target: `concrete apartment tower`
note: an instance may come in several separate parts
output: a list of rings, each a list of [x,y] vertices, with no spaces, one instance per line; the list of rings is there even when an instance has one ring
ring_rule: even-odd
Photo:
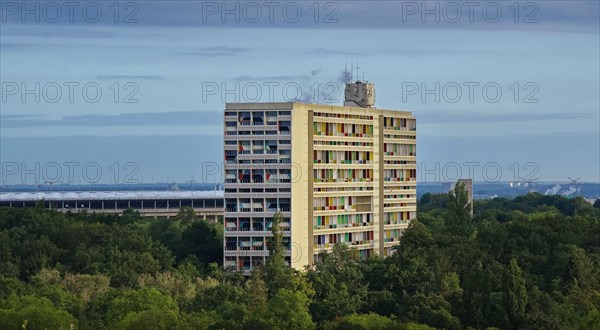
[[[470,216],[473,217],[473,183],[472,179],[458,179],[457,184],[463,184],[465,189],[467,193],[468,202],[470,205]]]
[[[284,243],[288,246],[287,259],[291,266],[298,269],[313,265],[322,251],[330,251],[335,243],[344,243],[356,249],[362,258],[376,255],[389,256],[392,252],[392,247],[398,244],[401,233],[416,216],[416,121],[411,112],[379,109],[374,107],[375,93],[373,84],[358,81],[346,83],[344,106],[296,103],[227,103],[224,116],[225,126],[224,147],[225,165],[224,264],[226,268],[239,270],[247,274],[258,265],[264,263],[268,253],[267,243],[271,234],[271,224],[274,213],[281,210],[283,217]]]

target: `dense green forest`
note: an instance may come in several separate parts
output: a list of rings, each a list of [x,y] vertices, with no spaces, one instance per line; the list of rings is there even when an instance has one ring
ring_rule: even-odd
[[[264,267],[248,278],[222,270],[222,226],[198,220],[190,209],[183,209],[175,219],[144,219],[132,210],[120,216],[101,214],[64,214],[40,208],[18,209],[0,208],[0,329],[402,329],[486,329],[600,329],[600,209],[591,206],[582,199],[530,194],[512,199],[475,201],[473,219],[469,213],[466,194],[460,186],[448,195],[424,195],[419,202],[418,221],[413,221],[405,232],[394,256],[359,260],[355,252],[344,245],[337,245],[314,269],[298,272],[286,266],[278,216],[274,217],[273,238],[269,245],[271,256]]]

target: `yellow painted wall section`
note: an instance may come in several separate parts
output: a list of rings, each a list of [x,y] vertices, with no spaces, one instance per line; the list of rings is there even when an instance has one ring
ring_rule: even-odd
[[[311,265],[312,253],[312,245],[309,246],[309,235],[312,231],[312,217],[308,218],[312,213],[312,193],[309,195],[309,186],[313,186],[309,179],[309,162],[312,158],[312,150],[309,155],[308,113],[307,105],[298,103],[294,103],[292,110],[292,159],[292,204],[292,233],[291,266],[296,269],[301,270],[307,265]],[[312,235],[310,235],[310,240],[312,240]]]

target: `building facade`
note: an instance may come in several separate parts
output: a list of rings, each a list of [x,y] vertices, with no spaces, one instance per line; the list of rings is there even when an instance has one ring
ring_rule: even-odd
[[[358,82],[347,84],[345,106],[339,106],[297,103],[234,103],[225,105],[225,162],[224,265],[228,268],[249,272],[256,266],[265,262],[272,218],[275,212],[281,211],[283,216],[284,243],[288,246],[287,259],[293,268],[299,269],[313,265],[321,252],[330,251],[335,243],[349,244],[364,258],[374,255],[390,255],[402,232],[416,215],[416,121],[411,112],[379,109],[374,108],[374,89],[372,84]]]
[[[144,190],[120,191],[56,191],[34,192],[0,192],[0,207],[33,207],[42,203],[45,208],[63,212],[77,212],[81,211],[120,214],[129,209],[133,209],[139,212],[144,217],[172,217],[177,215],[182,207],[188,207],[193,209],[199,218],[216,222],[223,216],[223,191],[219,190],[211,191],[193,191],[189,190],[175,191]]]
[[[457,184],[463,184],[465,189],[467,193],[467,196],[470,209],[470,216],[473,217],[473,183],[472,179],[458,179]]]

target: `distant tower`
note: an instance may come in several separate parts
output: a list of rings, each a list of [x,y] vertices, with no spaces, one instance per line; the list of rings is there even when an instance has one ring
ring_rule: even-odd
[[[470,203],[470,214],[472,218],[473,216],[473,184],[472,179],[460,179],[456,182],[458,183],[462,183],[464,185],[464,189],[466,190],[468,198],[468,202]]]
[[[363,82],[357,80],[355,83],[347,82],[345,86],[345,97],[344,106],[360,107],[365,108],[374,108],[375,102],[375,89],[373,83]]]

